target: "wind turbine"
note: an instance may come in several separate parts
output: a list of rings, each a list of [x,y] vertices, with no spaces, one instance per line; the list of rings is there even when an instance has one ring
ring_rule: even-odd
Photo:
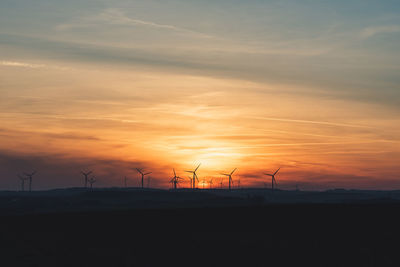
[[[124,180],[124,186],[126,189],[127,185],[127,178],[125,175]]]
[[[136,169],[141,175],[141,187],[143,190],[144,186],[144,177],[147,175],[152,173],[153,172],[143,173],[143,169],[136,168]],[[148,182],[149,184],[149,181]]]
[[[222,190],[223,184],[223,178],[221,178],[220,183],[220,187]]]
[[[212,178],[209,182],[209,188],[212,189],[213,181],[213,180]]]
[[[192,188],[192,177],[188,176],[188,178],[190,182],[190,188]]]
[[[207,179],[203,178],[202,183],[202,188],[204,189],[205,188],[206,180]]]
[[[274,190],[274,185],[278,184],[276,182],[275,176],[278,172],[280,169],[280,168],[272,174],[263,173],[266,174],[264,175],[271,176],[271,187],[273,193]]]
[[[21,181],[21,191],[23,192],[25,191],[24,187],[25,189],[25,181],[29,178],[25,177],[24,177],[20,175],[18,175],[18,177]]]
[[[174,176],[171,180],[171,181],[169,182],[173,184],[173,188],[176,190],[177,189],[177,185],[180,181],[178,180],[182,179],[184,179],[176,175],[175,169],[173,169]]]
[[[90,184],[90,189],[94,188],[93,187],[93,185],[96,181],[96,178],[92,176],[92,177],[89,178],[88,181]]]
[[[233,183],[232,178],[233,173],[236,171],[236,167],[230,174],[226,174],[222,173],[222,175],[229,177],[229,190],[231,190],[231,184]]]
[[[147,178],[147,188],[150,188],[151,177],[149,175]]]
[[[82,175],[84,176],[85,182],[85,188],[87,188],[88,180],[89,175],[92,174],[92,171],[85,172],[81,171]]]
[[[26,177],[27,175],[27,179],[29,179],[29,190],[31,193],[32,189],[32,179],[33,177],[36,173],[36,171],[35,171],[31,173],[24,173]]]
[[[190,173],[194,174],[193,175],[192,180],[192,189],[195,189],[196,187],[196,178],[199,183],[199,181],[198,177],[196,173],[196,172],[200,166],[201,165],[200,163],[194,171],[184,171]]]

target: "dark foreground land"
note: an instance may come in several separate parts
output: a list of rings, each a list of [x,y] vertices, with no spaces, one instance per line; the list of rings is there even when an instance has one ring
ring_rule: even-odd
[[[169,202],[159,195],[171,192],[147,192],[129,192],[136,195],[130,205],[120,208],[120,194],[115,192],[100,193],[90,192],[73,196],[51,196],[44,194],[30,195],[0,194],[0,266],[83,266],[231,266],[400,266],[400,204],[394,200],[387,199],[360,201],[333,201],[303,204],[275,202],[252,197],[241,201],[235,197],[182,193],[168,196]],[[151,200],[145,197],[160,198],[152,205],[139,208],[133,204]],[[177,199],[183,199],[186,204],[177,205]],[[86,207],[77,209],[76,204]]]

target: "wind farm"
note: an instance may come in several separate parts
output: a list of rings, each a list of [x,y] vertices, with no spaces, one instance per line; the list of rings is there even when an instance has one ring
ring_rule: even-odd
[[[184,266],[191,258],[191,253],[201,251],[207,247],[220,254],[211,258],[206,255],[191,266],[204,266],[207,261],[214,260],[219,265],[242,266],[247,263],[253,264],[264,263],[265,258],[259,256],[267,251],[276,266],[289,266],[300,261],[296,258],[275,257],[283,250],[299,257],[311,249],[323,254],[323,248],[332,246],[339,247],[334,262],[343,266],[354,266],[363,261],[378,242],[386,240],[372,235],[367,240],[364,236],[371,223],[359,228],[364,219],[382,214],[391,220],[390,226],[385,225],[386,233],[400,237],[400,232],[397,228],[398,218],[392,216],[400,206],[400,190],[349,190],[337,188],[316,191],[300,188],[298,184],[285,184],[286,168],[276,164],[268,168],[276,171],[258,172],[259,186],[247,186],[240,183],[250,174],[241,172],[241,166],[225,173],[216,168],[212,171],[204,164],[198,163],[192,171],[186,167],[174,168],[164,178],[158,177],[158,171],[154,167],[152,172],[139,168],[134,169],[139,175],[139,183],[135,186],[128,184],[128,176],[117,179],[115,185],[103,184],[107,177],[103,175],[98,180],[93,173],[101,173],[94,165],[90,171],[83,171],[76,175],[77,187],[32,190],[31,184],[25,191],[25,181],[32,181],[33,175],[40,186],[40,173],[46,173],[45,169],[31,173],[17,174],[19,184],[15,191],[0,191],[0,215],[9,232],[0,231],[1,236],[13,236],[23,240],[27,236],[32,241],[37,230],[44,233],[37,242],[40,246],[32,260],[45,266],[52,266],[62,254],[53,251],[54,259],[47,265],[43,260],[52,243],[60,250],[69,249],[73,258],[85,262],[85,266],[107,266],[121,260],[128,264],[162,264],[164,259],[152,256],[147,249],[150,245],[153,252],[173,255],[178,244],[187,243],[191,245],[181,247],[182,256],[174,260],[175,264]],[[5,249],[7,253],[4,261],[19,266],[24,266],[23,258],[12,258],[16,250],[23,250],[18,243],[15,250],[12,246]],[[385,241],[382,249],[375,253],[377,261],[388,257],[394,261],[396,253],[388,251],[389,242]],[[158,187],[144,186],[146,176],[156,174],[156,181],[164,180]],[[363,245],[363,249],[356,250],[352,247],[341,247],[342,241],[355,234],[352,244]],[[325,255],[301,259],[315,266],[323,262]],[[328,226],[334,229],[328,237],[318,234]],[[99,247],[107,247],[107,252],[118,250],[108,259]],[[236,257],[226,258],[222,254],[229,254],[238,247],[240,251]],[[31,230],[20,231],[22,222],[29,222]],[[77,244],[75,240],[82,240],[82,235],[90,241]],[[192,174],[186,179],[179,177],[179,173]],[[342,224],[342,217],[351,223]],[[349,257],[347,253],[350,249],[354,255]],[[270,182],[265,182],[265,176],[270,177]],[[127,248],[132,252],[121,254]],[[280,187],[276,186],[279,175]],[[327,218],[321,221],[320,216]]]

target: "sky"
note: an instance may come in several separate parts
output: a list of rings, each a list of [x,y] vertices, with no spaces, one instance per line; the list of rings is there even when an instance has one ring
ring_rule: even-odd
[[[263,174],[282,168],[277,176],[278,188],[287,189],[321,190],[335,188],[382,189],[400,189],[400,3],[396,0],[341,0],[335,1],[313,0],[249,1],[207,0],[69,0],[1,0],[0,9],[0,190],[17,190],[20,184],[16,174],[36,170],[33,189],[83,186],[82,170],[93,170],[99,187],[122,186],[124,176],[128,176],[128,186],[138,186],[139,178],[136,167],[151,171],[150,182],[152,187],[167,188],[175,167],[180,177],[187,178],[186,170],[191,170],[201,163],[198,173],[201,185],[209,186],[209,180],[227,185],[227,179],[219,175],[237,168],[233,183],[254,187],[270,187],[270,178]],[[189,186],[188,178],[181,186]]]

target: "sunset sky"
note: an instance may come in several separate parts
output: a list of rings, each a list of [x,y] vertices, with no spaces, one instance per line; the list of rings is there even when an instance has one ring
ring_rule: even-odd
[[[234,181],[240,178],[243,186],[264,187],[271,180],[262,174],[282,167],[277,179],[279,189],[294,189],[297,183],[301,189],[317,190],[333,188],[400,189],[400,2],[396,0],[339,0],[335,1],[293,0],[274,1],[240,0],[142,0],[1,0],[0,9],[0,190],[15,190],[20,185],[16,174],[37,170],[33,189],[83,186],[80,170],[93,170],[98,180],[97,187],[122,186],[124,176],[129,177],[129,185],[137,187],[139,176],[132,168],[142,167],[151,172],[151,186],[167,188],[174,167],[184,179],[188,174],[183,172],[202,164],[198,173],[200,180],[214,178],[214,185],[221,179],[219,173],[238,168]]]

